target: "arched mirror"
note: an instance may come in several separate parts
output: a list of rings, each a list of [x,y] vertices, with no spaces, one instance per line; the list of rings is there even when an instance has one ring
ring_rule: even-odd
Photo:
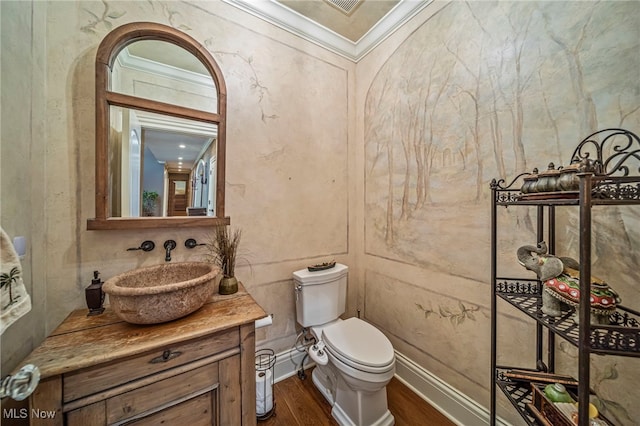
[[[226,86],[219,67],[206,49],[187,34],[161,24],[141,22],[120,26],[107,35],[99,46],[96,58],[96,217],[88,220],[88,229],[127,229],[204,226],[230,223],[224,213],[226,102]]]

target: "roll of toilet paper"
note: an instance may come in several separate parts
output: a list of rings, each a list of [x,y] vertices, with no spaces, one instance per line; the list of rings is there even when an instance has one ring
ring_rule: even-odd
[[[272,315],[268,315],[267,317],[262,318],[255,321],[255,329],[271,325],[272,323]]]
[[[265,370],[263,371],[256,371],[256,411],[257,415],[263,415],[271,411],[273,407],[272,371],[270,370]]]

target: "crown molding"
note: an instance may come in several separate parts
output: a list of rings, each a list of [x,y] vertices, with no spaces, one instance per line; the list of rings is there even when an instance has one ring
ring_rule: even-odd
[[[222,0],[225,2],[302,38],[355,62],[359,61],[406,22],[430,4],[434,0],[402,0],[362,37],[356,43],[273,0]]]
[[[435,0],[400,0],[400,2],[363,36],[355,43],[356,51],[356,59],[353,60],[357,62],[365,56],[403,25],[433,2]]]

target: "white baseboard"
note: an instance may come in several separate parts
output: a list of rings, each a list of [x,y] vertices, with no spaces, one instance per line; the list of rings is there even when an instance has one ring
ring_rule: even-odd
[[[400,353],[396,351],[396,377],[422,398],[456,424],[462,426],[488,425],[490,417],[489,410],[451,386]],[[500,426],[512,426],[502,419],[498,418],[496,424]]]

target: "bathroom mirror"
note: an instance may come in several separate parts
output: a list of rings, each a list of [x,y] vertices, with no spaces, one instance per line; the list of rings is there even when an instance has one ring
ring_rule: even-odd
[[[191,37],[173,28],[161,24],[141,22],[124,25],[110,32],[99,46],[96,58],[96,217],[88,220],[88,229],[126,229],[207,226],[230,223],[224,213],[226,98],[226,87],[220,70],[208,51]]]

